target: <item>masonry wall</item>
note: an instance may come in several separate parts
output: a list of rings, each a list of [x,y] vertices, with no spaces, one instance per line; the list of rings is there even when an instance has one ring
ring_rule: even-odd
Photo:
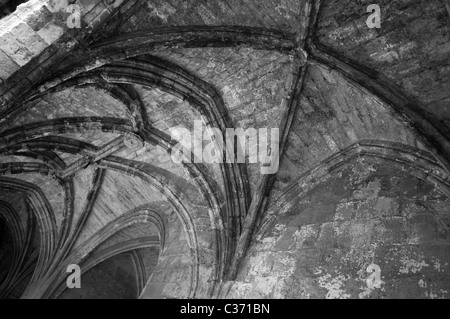
[[[232,285],[227,297],[232,298],[413,298],[447,298],[450,290],[450,251],[448,244],[450,221],[445,217],[450,207],[448,198],[434,185],[417,177],[416,172],[405,165],[400,165],[387,160],[363,157],[352,161],[343,167],[331,172],[322,182],[304,196],[291,195],[286,201],[281,213],[264,234],[259,234],[248,256],[237,282]],[[372,264],[379,265],[381,278],[380,287],[370,287],[366,281],[370,275],[366,268]]]
[[[162,252],[157,265],[141,295],[142,299],[169,298],[185,298],[189,295],[190,291],[192,271],[190,251],[186,238],[186,234],[183,229],[181,224],[175,220],[171,220],[171,228],[167,240],[167,248]]]

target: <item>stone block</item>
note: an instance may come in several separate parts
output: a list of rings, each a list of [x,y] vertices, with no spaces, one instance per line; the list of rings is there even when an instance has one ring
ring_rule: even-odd
[[[23,21],[35,31],[39,30],[53,18],[53,14],[49,10],[46,5],[39,1],[28,1],[18,6],[17,10],[14,14]]]
[[[94,6],[90,11],[85,14],[83,14],[83,8],[82,11],[82,16],[84,21],[88,24],[90,24],[98,20],[99,16],[100,16],[106,13],[109,13],[109,11],[106,7],[102,2],[100,2]]]
[[[14,37],[9,33],[4,33],[0,34],[0,47],[4,53],[8,55],[13,61],[21,67],[28,63],[33,57],[32,53],[26,48]]]
[[[80,7],[82,16],[84,16],[90,12],[101,0],[78,0],[77,3]]]
[[[2,33],[6,31],[27,49],[34,56],[35,56],[42,52],[48,46],[40,36],[29,26],[21,19],[13,14],[9,19],[6,25],[2,29]]]
[[[5,80],[16,71],[20,68],[19,67],[18,64],[14,62],[11,58],[2,51],[0,49],[0,78],[2,82]]]
[[[64,34],[65,30],[65,28],[59,25],[52,21],[48,23],[41,29],[37,32],[40,37],[49,45],[50,45],[55,42]]]

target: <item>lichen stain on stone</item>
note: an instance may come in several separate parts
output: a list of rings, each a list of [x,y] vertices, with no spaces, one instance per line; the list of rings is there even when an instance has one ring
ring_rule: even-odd
[[[153,13],[166,23],[168,22],[168,17],[176,12],[176,9],[166,3],[158,7],[155,5],[151,4],[151,2],[148,2],[147,4],[149,8],[153,10]]]
[[[310,240],[315,242],[319,234],[319,227],[316,225],[306,225],[295,231],[294,236],[297,248],[299,249],[304,246],[308,246]]]
[[[327,289],[328,293],[326,295],[326,299],[350,299],[351,295],[346,293],[345,288],[345,282],[351,278],[349,276],[345,277],[344,275],[339,275],[333,278],[330,274],[326,274],[326,275],[319,277],[318,280],[320,287]]]
[[[274,226],[274,227],[271,231],[272,236],[268,237],[260,236],[256,239],[263,245],[263,249],[272,249],[275,245],[280,239],[286,228],[286,226],[281,224],[278,224]]]
[[[427,290],[425,293],[425,297],[431,299],[447,299],[448,297],[448,291],[443,289],[439,289],[439,291],[433,291],[433,289],[430,289],[429,293]]]
[[[381,289],[382,292],[385,292],[385,287],[384,289],[385,282],[381,280],[380,281],[378,284],[380,286],[376,287],[370,287],[365,281],[365,286],[362,286],[361,289],[363,290],[359,295],[359,299],[362,299],[369,298],[374,291],[378,289]]]
[[[424,260],[418,260],[411,258],[413,257],[403,255],[400,259],[401,265],[400,270],[399,268],[399,273],[404,274],[408,274],[410,273],[415,274],[419,272],[425,267],[429,267],[431,265],[427,264]]]
[[[295,260],[287,254],[282,253],[264,252],[260,252],[255,256],[250,258],[249,264],[251,265],[244,282],[237,282],[233,285],[232,292],[237,298],[271,298],[280,299],[284,297],[283,292],[287,278],[289,278],[293,274],[296,264]]]
[[[419,287],[422,288],[427,288],[427,283],[422,279],[420,280],[419,281]]]
[[[439,259],[435,258],[431,261],[433,261],[433,266],[436,271],[440,272],[444,272],[444,269],[441,268],[441,261]],[[448,263],[446,263],[445,266],[448,266]]]
[[[239,106],[241,102],[240,96],[244,91],[244,90],[236,86],[236,87],[228,85],[227,85],[222,88],[222,92],[225,100],[228,102],[230,109],[233,109]]]
[[[367,163],[365,163],[364,158],[359,158],[357,161],[357,165],[354,166],[352,170],[352,174],[350,174],[349,179],[351,183],[351,184],[355,185],[360,183],[365,180],[374,172],[376,172],[376,170],[375,166]]]
[[[364,200],[368,200],[377,199],[379,192],[380,194],[381,188],[381,182],[378,178],[373,181],[369,182],[367,186],[355,191],[353,196],[355,199]]]

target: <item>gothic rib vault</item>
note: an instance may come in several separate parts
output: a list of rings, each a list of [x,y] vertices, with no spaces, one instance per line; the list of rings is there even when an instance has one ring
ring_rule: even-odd
[[[81,29],[68,29],[66,12],[50,12],[44,1],[31,0],[17,6],[17,1],[0,0],[0,52],[0,298],[403,298],[448,298],[450,290],[450,58],[450,6],[448,0],[378,0],[383,12],[381,29],[366,28],[367,6],[376,1],[326,0],[164,0],[71,0],[81,8]],[[171,128],[182,127],[191,130],[196,119],[216,128],[280,128],[280,169],[275,175],[261,175],[259,164],[175,164],[170,154],[177,141],[171,138]],[[66,289],[67,267],[75,263],[82,268],[82,289]],[[366,284],[368,265],[380,265],[382,285],[374,288]]]

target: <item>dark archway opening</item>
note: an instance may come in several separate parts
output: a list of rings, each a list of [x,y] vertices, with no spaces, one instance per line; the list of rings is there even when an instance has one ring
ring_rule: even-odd
[[[127,253],[122,253],[104,261],[81,275],[81,289],[67,289],[61,294],[60,299],[136,299],[139,295],[136,275],[131,254]]]

